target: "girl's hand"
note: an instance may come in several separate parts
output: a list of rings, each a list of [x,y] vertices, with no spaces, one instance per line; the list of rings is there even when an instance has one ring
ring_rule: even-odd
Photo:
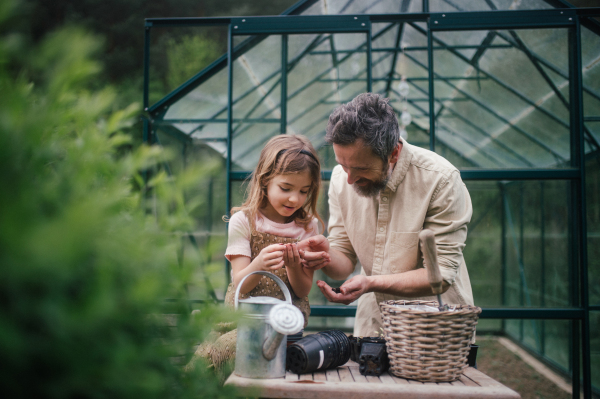
[[[279,244],[273,244],[264,248],[254,260],[257,264],[258,268],[265,271],[273,271],[279,269],[284,266],[284,260],[283,256],[286,248],[285,245]]]
[[[285,244],[285,249],[283,253],[283,258],[286,268],[299,268],[302,264],[302,260],[298,249],[298,245],[295,243]]]

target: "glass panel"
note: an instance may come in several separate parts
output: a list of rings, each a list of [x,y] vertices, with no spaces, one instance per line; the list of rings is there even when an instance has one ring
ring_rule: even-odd
[[[280,129],[279,123],[253,123],[249,124],[241,123],[234,126],[234,133],[232,143],[232,170],[252,171],[257,164],[261,151],[268,140],[279,133]]]
[[[553,71],[568,71],[568,33],[566,29],[533,29],[510,31],[472,31],[434,32],[434,70],[435,81],[434,92],[436,104],[441,108],[436,113],[436,150],[443,154],[445,150],[458,168],[555,168],[568,167],[570,159],[569,114],[568,104],[569,86],[567,76]]]
[[[246,47],[244,52],[239,55],[233,64],[233,90],[232,160],[232,170],[253,170],[258,160],[259,155],[265,143],[274,135],[280,133],[281,117],[281,61],[282,39],[280,35],[271,35],[259,39],[243,36],[235,38],[244,42],[255,41],[254,45]]]
[[[569,184],[564,181],[520,182],[481,182],[467,181],[467,185],[473,202],[473,215],[464,254],[470,277],[476,305],[485,307],[569,307],[569,248],[567,195]]]
[[[581,33],[582,55],[582,69],[584,112],[584,117],[600,117],[600,36],[586,28],[582,26]],[[600,122],[590,122],[585,124],[586,129],[592,134],[596,143],[600,142]],[[594,151],[599,149],[594,144]]]
[[[600,280],[600,158],[600,154],[596,153],[595,157],[590,159],[586,163],[586,199],[587,217],[586,221],[587,231],[588,273],[589,301],[590,305],[600,305],[600,287],[598,283]]]
[[[571,369],[570,358],[571,348],[572,346],[570,337],[572,328],[572,322],[565,320],[543,320],[543,333],[544,341],[543,345],[544,353],[543,351],[544,358],[548,360],[556,366],[568,373]]]
[[[306,328],[307,331],[322,331],[332,329],[338,329],[347,332],[352,333],[353,331],[355,317],[334,317],[312,316],[311,314],[308,324]]]
[[[427,69],[421,66],[427,64],[427,41],[426,34],[409,23],[381,24],[373,24],[373,91],[380,93],[390,99],[390,103],[399,116],[404,112],[411,114],[412,122],[404,127],[407,139],[412,144],[425,148],[429,148],[428,131],[429,122],[427,74]],[[402,89],[408,84],[408,93]],[[411,57],[406,56],[405,52],[411,52]],[[396,42],[400,45],[396,51]],[[401,83],[403,77],[408,79]]]
[[[596,121],[584,121],[584,132],[586,140],[586,145],[585,149],[588,156],[586,164],[586,180],[587,230],[588,270],[589,302],[593,305],[600,305],[600,288],[596,282],[600,280],[600,157],[600,109],[600,36],[586,28],[582,27],[581,31],[582,53],[582,69],[584,113],[584,117],[591,118],[596,118]],[[596,384],[600,386],[600,368],[596,368]],[[600,364],[596,356],[596,365]]]
[[[223,256],[226,243],[226,226],[222,219],[226,212],[226,170],[222,153],[214,148],[211,143],[206,143],[199,140],[190,143],[181,141],[167,131],[157,130],[157,142],[175,155],[171,160],[162,164],[160,168],[167,174],[180,175],[186,170],[194,170],[192,183],[187,187],[185,193],[186,210],[195,220],[195,230],[182,232],[182,243],[185,258],[198,266],[193,270],[194,276],[188,287],[189,298],[193,300],[204,300],[211,299],[213,294],[218,298],[222,300],[225,287],[225,275],[223,271],[224,260]]]
[[[343,100],[347,101],[366,89],[366,59],[364,34],[288,35],[287,112],[287,133],[307,135],[317,148],[324,144],[324,136],[327,120],[333,108]],[[238,57],[234,63],[233,151],[232,156],[235,170],[253,170],[264,143],[272,136],[281,132],[281,57],[282,35],[270,35]]]
[[[152,44],[150,48],[150,89],[149,96],[151,106],[167,94],[171,92],[202,71],[214,61],[227,52],[227,27],[218,26],[210,27],[167,27],[153,28],[151,32]]]
[[[287,108],[288,122],[287,133],[305,134],[317,149],[326,144],[324,138],[327,121],[332,111],[338,104],[348,102],[358,94],[367,90],[367,84],[365,42],[365,34],[325,34],[321,35],[289,35],[289,49],[292,56],[288,58],[291,68],[288,73],[288,99]]]
[[[591,377],[592,383],[594,390],[600,390],[600,334],[594,333],[600,330],[600,312],[595,311],[590,313],[591,351]]]
[[[505,333],[511,338],[538,355],[543,356],[546,361],[568,374],[571,369],[570,363],[571,341],[570,336],[572,322],[567,320],[517,320],[511,319],[505,321]]]
[[[210,119],[212,118],[227,119],[227,84],[228,76],[227,69],[224,68],[183,97],[169,107],[165,115],[165,119]]]
[[[422,0],[405,0],[401,1],[395,0],[329,0],[317,2],[320,6],[320,13],[325,14],[382,14],[397,13],[401,12],[414,13],[422,12],[423,9]]]
[[[477,1],[463,1],[433,0],[429,0],[430,12],[448,12],[471,11],[511,10],[516,9],[542,9],[553,8],[546,2],[542,0],[531,0],[525,1],[503,0]]]
[[[335,160],[335,155],[332,146],[328,144],[322,144],[318,150],[321,163],[322,170],[330,170],[338,164]]]
[[[231,195],[232,207],[236,207],[241,206],[244,202],[246,198],[247,182],[246,180],[242,181],[231,181]]]

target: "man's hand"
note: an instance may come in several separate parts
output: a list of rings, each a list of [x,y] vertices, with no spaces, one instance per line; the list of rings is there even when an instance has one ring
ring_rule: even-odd
[[[326,266],[331,262],[331,258],[328,252],[329,250],[329,243],[326,237],[322,235],[314,236],[299,242],[298,247],[301,258],[302,257],[304,266],[309,269],[315,271]]]
[[[321,235],[317,235],[308,238],[299,242],[298,243],[298,249],[302,250],[314,252],[322,251],[327,252],[329,251],[329,241],[325,236]]]
[[[357,275],[346,281],[340,288],[340,293],[335,293],[331,287],[328,284],[321,280],[317,281],[317,285],[327,299],[331,302],[342,303],[347,305],[357,300],[362,295],[367,292],[368,286],[368,280],[366,276],[361,275]]]

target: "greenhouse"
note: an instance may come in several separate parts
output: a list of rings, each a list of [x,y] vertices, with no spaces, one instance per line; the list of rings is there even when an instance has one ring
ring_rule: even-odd
[[[477,331],[505,335],[571,378],[574,398],[581,388],[587,398],[600,391],[600,302],[600,14],[600,8],[578,8],[562,0],[368,0],[302,0],[279,16],[147,19],[145,24],[144,141],[173,149],[176,158],[162,166],[166,172],[173,175],[192,164],[211,165],[214,171],[198,191],[205,200],[194,212],[203,229],[186,233],[186,252],[201,248],[210,255],[200,260],[197,286],[188,287],[191,302],[222,301],[230,278],[229,266],[224,260],[226,225],[221,218],[244,199],[245,180],[254,168],[263,145],[277,133],[306,134],[320,154],[323,181],[319,212],[328,222],[327,190],[332,168],[336,165],[332,147],[325,142],[325,128],[332,109],[364,92],[380,93],[390,99],[402,126],[401,134],[409,143],[439,153],[458,168],[472,198],[473,210],[465,253],[476,305],[483,308]],[[180,30],[188,36],[214,34],[225,40],[227,52],[160,99],[152,100],[153,64],[161,61],[161,55],[153,50],[153,36],[162,30]],[[328,303],[319,290],[312,289],[310,329],[339,328],[351,331],[356,307]],[[319,273],[317,277],[337,286],[341,284]]]

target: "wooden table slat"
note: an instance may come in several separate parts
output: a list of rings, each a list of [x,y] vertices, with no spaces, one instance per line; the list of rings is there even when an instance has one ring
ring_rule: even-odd
[[[354,379],[348,367],[341,367],[339,368],[338,369],[339,377],[341,382],[354,382]]]
[[[409,384],[409,380],[395,376],[396,375],[389,374],[392,379],[393,379],[395,383],[400,384],[408,385]]]
[[[389,374],[387,373],[385,373],[379,376],[381,383],[386,384],[395,384],[396,382],[393,377]]]
[[[372,383],[381,383],[379,376],[366,376],[367,382]]]
[[[361,374],[360,375],[359,367],[357,366],[350,366],[348,367],[353,377],[355,382],[368,382],[367,377]]]
[[[476,387],[480,386],[478,383],[469,378],[463,374],[460,378],[460,381],[466,386],[471,386]]]
[[[394,376],[389,373],[385,373],[378,377],[370,376],[366,377],[360,374],[357,364],[353,362],[333,370],[321,371],[308,374],[298,375],[287,372],[285,378],[273,379],[250,379],[231,375],[225,383],[237,387],[239,395],[243,396],[246,389],[259,389],[261,397],[268,398],[359,399],[367,397],[375,397],[379,399],[437,399],[441,398],[454,399],[520,399],[519,394],[475,369],[469,367],[460,379],[451,383],[423,383]]]
[[[336,369],[331,370],[327,370],[326,373],[327,381],[334,382],[339,382],[340,380],[340,378],[337,367]]]
[[[285,377],[285,380],[296,381],[298,380],[298,374],[293,373],[289,371],[286,371]]]
[[[315,371],[313,374],[314,381],[328,381],[325,371]]]
[[[479,382],[480,386],[501,387],[505,386],[495,380],[474,368],[469,367],[464,371],[463,375],[471,379]]]

